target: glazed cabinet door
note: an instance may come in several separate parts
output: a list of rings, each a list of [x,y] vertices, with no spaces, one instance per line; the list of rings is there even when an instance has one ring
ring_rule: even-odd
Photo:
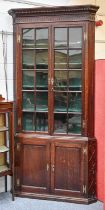
[[[21,38],[21,44],[17,42],[17,53],[19,57],[18,65],[17,70],[17,74],[18,86],[16,92],[16,98],[18,98],[17,102],[17,107],[19,107],[17,111],[17,131],[23,130],[24,132],[28,131],[40,133],[48,133],[49,127],[48,129],[48,125],[49,97],[49,91],[48,78],[50,66],[49,61],[50,48],[49,45],[49,27],[43,25],[39,27],[39,24],[34,25],[34,24],[27,27],[23,26],[19,29],[19,33]]]
[[[33,24],[27,27],[22,25],[18,29],[21,39],[20,43],[17,43],[17,58],[19,58],[18,63],[16,75],[17,77],[18,85],[16,91],[16,107],[18,107],[17,112],[17,131],[19,132],[23,130],[24,132],[28,131],[38,133],[48,133],[52,135],[62,133],[66,135],[72,135],[76,134],[82,135],[84,131],[83,132],[84,108],[85,99],[84,90],[84,84],[83,80],[84,76],[84,53],[83,53],[85,44],[84,40],[85,28],[84,24],[82,22],[77,24],[78,23],[69,24],[67,23],[53,26],[49,24],[43,25]]]
[[[83,56],[84,41],[83,40],[84,28],[82,24],[76,24],[72,23],[74,24],[68,25],[54,26],[53,29],[53,53],[54,57],[53,62],[53,79],[54,79],[52,92],[53,96],[53,123],[52,127],[53,129],[53,133],[57,134],[62,133],[68,135],[78,134],[82,134],[82,122],[83,100],[83,83],[82,78],[84,73]]]
[[[79,143],[74,143],[70,142],[66,143],[62,142],[56,142],[52,144],[52,151],[51,168],[51,179],[52,183],[51,184],[52,192],[56,194],[63,195],[67,195],[72,196],[74,195],[78,197],[79,195],[79,197],[85,193],[84,188],[86,188],[84,182],[85,184],[85,174],[84,169],[86,170],[84,166],[85,162],[83,152],[84,152],[84,148],[83,144]]]
[[[29,141],[25,141],[25,143],[18,143],[17,146],[17,156],[19,158],[15,160],[17,160],[16,167],[17,172],[16,173],[16,182],[17,188],[21,189],[21,191],[34,192],[48,192],[49,190],[49,179],[50,181],[49,172],[49,165],[50,161],[49,148],[49,143],[43,140],[41,141],[34,140],[36,141],[30,140]],[[21,160],[20,158],[21,155]]]

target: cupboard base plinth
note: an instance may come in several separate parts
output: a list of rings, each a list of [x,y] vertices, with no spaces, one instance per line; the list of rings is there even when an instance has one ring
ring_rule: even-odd
[[[15,196],[17,197],[30,198],[34,199],[49,200],[65,202],[73,203],[84,204],[89,205],[87,204],[95,203],[97,200],[97,198],[87,198],[79,197],[81,198],[74,197],[62,196],[51,194],[45,194],[31,193],[27,192],[15,191]]]

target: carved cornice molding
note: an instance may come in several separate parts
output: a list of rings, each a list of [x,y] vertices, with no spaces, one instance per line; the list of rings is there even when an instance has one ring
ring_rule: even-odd
[[[81,5],[77,6],[69,6],[51,7],[44,7],[36,8],[12,9],[7,12],[13,17],[14,23],[22,23],[26,22],[25,19],[27,17],[28,22],[32,22],[40,20],[41,22],[41,19],[45,21],[48,19],[48,22],[51,21],[51,17],[55,18],[55,20],[56,20],[60,19],[58,17],[59,15],[61,20],[62,18],[63,20],[65,15],[66,18],[65,19],[68,19],[69,17],[69,21],[73,19],[74,19],[74,21],[78,19],[79,16],[79,20],[87,20],[94,21],[94,17],[99,7],[98,6],[90,5]],[[50,21],[48,18],[49,15]],[[61,17],[62,15],[63,17],[63,18]],[[81,15],[81,19],[80,17]],[[28,18],[29,16],[29,20]],[[16,19],[18,20],[15,20]]]
[[[29,17],[18,17],[14,20],[14,24],[19,24],[32,23],[36,23],[45,22],[43,23],[47,22],[48,24],[48,22],[52,23],[50,22],[55,22],[59,21],[60,22],[69,21],[73,22],[89,20],[87,21],[95,21],[95,16],[91,14],[86,15],[76,14],[78,15],[71,14],[73,15],[68,15],[56,16],[58,15],[52,16],[41,16],[37,17],[39,16]]]

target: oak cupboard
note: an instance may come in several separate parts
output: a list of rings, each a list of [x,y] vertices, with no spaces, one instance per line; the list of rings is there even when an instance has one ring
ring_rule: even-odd
[[[14,38],[14,80],[16,116],[16,130],[15,185],[15,195],[45,199],[59,200],[72,202],[85,203],[96,202],[96,140],[94,136],[94,51],[95,19],[95,14],[99,6],[89,5],[81,6],[32,8],[26,9],[13,9],[9,10],[9,14],[13,16]]]

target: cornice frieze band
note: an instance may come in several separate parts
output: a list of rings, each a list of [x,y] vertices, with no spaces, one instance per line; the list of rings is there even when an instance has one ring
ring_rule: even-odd
[[[25,22],[31,23],[29,22],[33,23],[37,21],[37,22],[41,22],[62,21],[85,21],[83,20],[90,21],[95,21],[95,17],[94,16],[99,7],[97,6],[92,5],[88,5],[82,6],[84,5],[81,5],[77,6],[70,6],[52,7],[42,7],[36,8],[12,9],[7,12],[13,17],[14,23],[27,23]]]

